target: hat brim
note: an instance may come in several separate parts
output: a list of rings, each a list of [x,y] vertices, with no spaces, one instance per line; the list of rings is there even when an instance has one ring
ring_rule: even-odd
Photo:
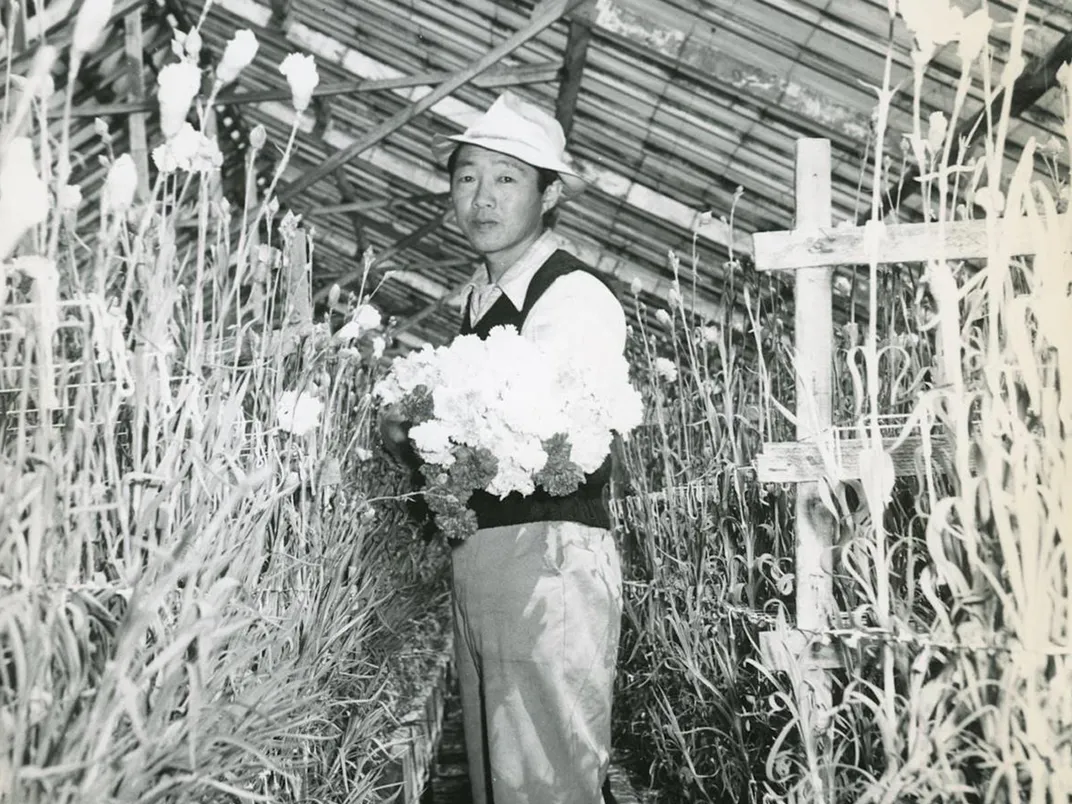
[[[462,144],[469,144],[512,156],[534,167],[553,171],[557,173],[563,186],[563,197],[567,199],[575,197],[584,191],[588,184],[566,162],[547,155],[516,140],[481,136],[468,136],[464,134],[446,136],[436,134],[433,139],[432,150],[438,164],[446,165],[452,152]]]

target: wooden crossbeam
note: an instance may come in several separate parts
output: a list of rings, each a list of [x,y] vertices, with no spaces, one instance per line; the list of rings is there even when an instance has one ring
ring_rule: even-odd
[[[1052,244],[1039,237],[1040,225],[1027,217],[1005,218],[989,223],[985,220],[947,222],[941,226],[936,223],[901,224],[888,225],[878,244],[869,244],[866,226],[827,228],[800,228],[788,231],[757,233],[753,236],[756,269],[761,270],[796,270],[828,265],[869,265],[873,251],[881,264],[924,262],[941,255],[950,260],[986,259],[989,255],[991,239],[988,226],[994,226],[993,242],[1000,242],[1003,253],[1013,256],[1035,255],[1042,248],[1052,248]],[[1043,224],[1048,231],[1069,231],[1068,246],[1072,250],[1072,212],[1058,216],[1056,228]]]
[[[842,667],[843,663],[834,645],[824,645],[818,640],[799,630],[791,630],[784,634],[776,631],[763,632],[759,633],[759,646],[761,659],[766,666],[781,669],[806,666],[812,668],[824,670],[834,670]]]
[[[391,198],[384,198],[359,201],[352,201],[339,204],[316,207],[310,209],[308,215],[329,214],[347,212],[361,212],[390,209],[401,206],[409,206],[426,202],[442,202],[448,198],[450,194],[442,193],[424,193],[410,196]]]
[[[761,634],[763,655],[773,668],[799,670],[800,683],[796,690],[803,725],[822,746],[822,768],[832,767],[829,743],[821,741],[817,725],[833,705],[831,677],[827,673],[837,658],[814,653],[810,634],[824,632],[836,610],[830,566],[831,553],[837,537],[834,518],[814,515],[821,508],[821,488],[818,480],[809,478],[798,483],[795,505],[795,595],[796,629]],[[819,438],[832,427],[833,401],[832,357],[833,353],[832,290],[832,268],[824,263],[795,273],[794,337],[797,354],[796,406],[797,438],[803,441]],[[797,141],[795,203],[797,226],[807,229],[829,228],[832,214],[831,149],[829,140],[804,139]],[[816,799],[822,800],[834,781],[828,772],[817,783]]]
[[[378,143],[489,68],[547,29],[584,0],[553,0],[535,14],[529,24],[465,69],[460,71],[426,95],[356,140],[352,145],[331,155],[321,164],[303,175],[282,190],[279,196],[281,202],[287,202],[337,168]]]
[[[591,38],[591,26],[583,21],[574,18],[570,24],[560,85],[556,101],[555,117],[562,127],[565,136],[568,140],[572,129],[574,116],[586,61],[588,48]]]
[[[314,99],[371,92],[410,88],[439,83],[448,79],[455,74],[444,71],[430,71],[394,78],[333,82],[318,86],[313,93]],[[561,64],[552,62],[491,71],[472,83],[483,88],[494,88],[534,83],[545,83],[555,80],[561,72]],[[88,104],[72,109],[71,117],[100,117],[153,111],[159,103],[155,100],[107,104]],[[282,88],[275,90],[222,92],[215,101],[219,105],[243,105],[273,101],[288,101],[292,98],[289,89]],[[62,109],[50,109],[48,115],[55,117],[62,115]]]
[[[780,442],[765,443],[755,461],[757,479],[761,482],[788,483],[800,483],[813,482],[825,478],[835,481],[843,481],[862,478],[861,457],[873,447],[869,439],[828,439],[823,445],[816,441]],[[882,449],[891,457],[896,476],[914,476],[919,470],[925,454],[923,436],[909,436],[902,439],[887,438],[882,440]],[[953,460],[953,447],[951,441],[942,435],[929,438],[932,459]]]

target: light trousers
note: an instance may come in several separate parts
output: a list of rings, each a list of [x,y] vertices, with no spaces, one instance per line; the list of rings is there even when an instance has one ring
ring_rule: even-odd
[[[570,522],[542,522],[480,530],[453,550],[452,558],[456,657],[473,804],[598,804],[609,763],[612,694],[621,620],[621,567],[611,532]]]

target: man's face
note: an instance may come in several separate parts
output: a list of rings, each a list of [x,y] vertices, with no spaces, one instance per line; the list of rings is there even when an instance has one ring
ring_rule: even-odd
[[[504,269],[515,262],[542,232],[542,214],[557,201],[559,189],[557,182],[541,192],[538,186],[538,170],[514,157],[465,143],[458,151],[451,187],[452,198],[459,226],[476,250],[483,255],[491,267]]]

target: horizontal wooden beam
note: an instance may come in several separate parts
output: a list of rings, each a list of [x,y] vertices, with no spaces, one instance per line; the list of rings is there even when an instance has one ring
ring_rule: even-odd
[[[948,222],[942,228],[936,223],[888,224],[878,243],[870,244],[866,226],[841,227],[820,231],[797,230],[757,233],[753,237],[756,268],[760,270],[791,270],[825,266],[868,265],[874,251],[880,264],[925,262],[941,256],[948,260],[986,259],[991,254],[991,243],[1000,243],[1000,250],[1010,256],[1034,255],[1041,249],[1054,247],[1042,236],[1042,232],[1064,232],[1063,244],[1072,250],[1072,213],[1064,213],[1051,222],[1030,217],[1002,218],[990,224],[984,219]]]
[[[320,85],[313,91],[313,97],[320,98],[351,94],[412,88],[441,82],[451,77],[452,73],[441,71],[431,71],[392,78],[336,82]],[[485,88],[494,88],[534,83],[544,83],[557,80],[562,68],[559,63],[548,63],[496,70],[482,76],[473,83]],[[132,102],[108,104],[89,104],[71,110],[72,117],[101,117],[152,111],[159,105],[155,99],[141,102]],[[224,92],[217,97],[216,104],[220,106],[249,104],[270,101],[288,101],[292,98],[289,88],[249,92]],[[48,114],[53,117],[62,116],[63,111],[60,107],[49,110]]]
[[[796,629],[792,629],[785,632],[769,631],[759,633],[759,646],[761,659],[766,667],[785,672],[799,671],[802,666],[831,670],[840,668],[844,666],[837,649],[833,644],[824,644],[817,634],[809,634]]]
[[[777,442],[764,444],[756,459],[756,477],[761,482],[784,483],[802,483],[822,480],[843,481],[862,478],[860,455],[872,447],[869,439],[835,439],[831,438],[821,447],[817,442]],[[894,438],[883,439],[883,449],[891,456],[896,476],[915,476],[923,462],[923,440],[921,436],[908,436],[898,443]],[[930,441],[931,456],[937,458],[952,459],[954,449],[946,436],[931,436]]]
[[[341,213],[346,212],[362,212],[395,208],[399,206],[407,206],[420,203],[445,201],[450,195],[445,193],[423,193],[416,195],[396,198],[378,199],[363,201],[355,201],[332,205],[311,208],[308,212],[309,215]]]

